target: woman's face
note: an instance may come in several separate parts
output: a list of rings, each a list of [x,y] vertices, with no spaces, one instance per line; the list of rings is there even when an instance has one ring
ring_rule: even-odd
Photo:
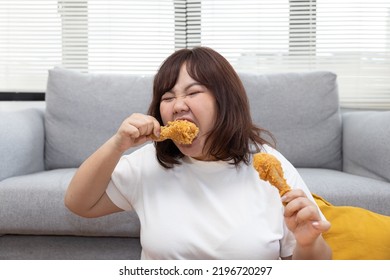
[[[185,62],[181,67],[177,81],[173,88],[162,96],[160,104],[160,112],[164,126],[168,121],[181,120],[187,120],[192,122],[199,127],[199,133],[191,145],[186,145],[175,143],[176,145],[183,154],[200,160],[212,160],[212,158],[208,158],[203,152],[204,145],[208,134],[213,128],[215,122],[217,109],[216,108],[216,100],[212,92],[189,76]]]

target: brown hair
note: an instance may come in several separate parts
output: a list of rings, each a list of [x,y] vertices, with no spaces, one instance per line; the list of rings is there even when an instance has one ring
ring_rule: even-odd
[[[237,166],[242,161],[247,164],[249,164],[251,152],[258,151],[258,145],[271,144],[259,135],[266,132],[273,140],[272,135],[267,131],[258,127],[253,124],[250,112],[249,104],[245,89],[238,75],[228,61],[221,55],[217,52],[207,47],[197,47],[192,49],[182,49],[175,52],[165,60],[157,74],[155,75],[153,89],[153,98],[147,113],[153,116],[162,124],[160,109],[161,96],[175,86],[181,66],[186,62],[187,72],[192,78],[210,90],[215,95],[217,106],[217,117],[213,129],[207,138],[205,147],[210,147],[206,154],[214,157],[218,160],[231,161]],[[167,168],[171,168],[175,164],[179,164],[179,160],[183,155],[173,142],[169,140],[162,142],[156,142],[157,157],[161,165]],[[254,151],[250,147],[254,144]]]

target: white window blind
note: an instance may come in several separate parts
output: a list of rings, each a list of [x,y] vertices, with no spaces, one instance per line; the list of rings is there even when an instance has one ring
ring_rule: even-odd
[[[329,70],[335,72],[338,76],[341,103],[344,107],[365,108],[390,108],[390,0],[361,1],[357,0],[250,0],[203,0],[201,14],[202,44],[212,47],[224,54],[239,71],[263,73],[278,72],[292,72],[316,70]]]
[[[57,1],[27,1],[11,0],[7,1],[1,0],[0,3],[0,91],[31,91],[38,90],[42,91],[42,86],[45,82],[46,74],[47,70],[61,61],[61,21],[57,11]]]
[[[176,49],[186,48],[190,48],[201,45],[201,0],[175,0],[175,17],[176,39]]]
[[[57,66],[61,66],[86,72],[103,72],[134,73],[141,74],[154,73],[165,58],[175,50],[175,11],[173,1],[168,0],[41,0],[0,0],[0,91],[16,91],[43,92],[46,86],[47,70]]]
[[[48,70],[55,66],[62,66],[87,72],[154,73],[164,59],[176,49],[201,45],[212,47],[226,56],[238,71],[262,73],[330,70],[338,75],[341,102],[344,107],[365,108],[390,108],[390,0],[363,1],[359,0],[23,0],[0,0],[0,91],[45,91]]]

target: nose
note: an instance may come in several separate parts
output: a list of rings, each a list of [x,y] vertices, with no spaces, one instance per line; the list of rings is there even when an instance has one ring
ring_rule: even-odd
[[[177,97],[174,101],[173,111],[175,114],[183,112],[190,110],[189,109],[188,105],[187,105],[185,96],[179,96],[181,97]]]

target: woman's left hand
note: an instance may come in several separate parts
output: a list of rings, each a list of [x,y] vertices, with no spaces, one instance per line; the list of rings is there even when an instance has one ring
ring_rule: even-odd
[[[295,236],[297,243],[302,246],[307,246],[313,244],[320,235],[331,227],[330,222],[322,220],[318,208],[312,201],[308,199],[305,193],[299,189],[293,189],[285,194],[282,198],[282,202],[286,204],[284,213],[286,224],[289,229]]]

